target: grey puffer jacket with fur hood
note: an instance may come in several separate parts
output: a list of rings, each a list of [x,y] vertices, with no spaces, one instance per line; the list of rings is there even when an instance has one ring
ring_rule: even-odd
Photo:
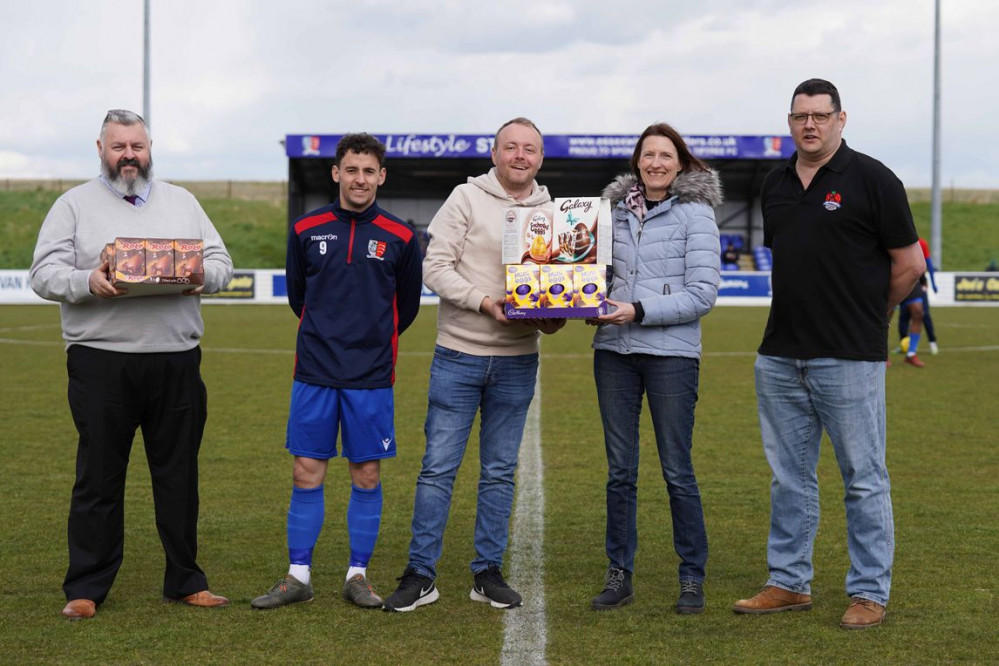
[[[645,312],[642,322],[601,326],[595,335],[593,348],[625,354],[643,354],[700,358],[701,350],[700,319],[712,309],[716,300],[720,277],[720,257],[719,234],[713,211],[723,200],[718,172],[688,169],[679,173],[670,188],[668,198],[650,210],[643,223],[625,206],[624,197],[637,180],[632,174],[622,175],[604,189],[603,196],[612,199],[613,251],[613,275],[609,289],[609,299],[632,303],[640,300]]]

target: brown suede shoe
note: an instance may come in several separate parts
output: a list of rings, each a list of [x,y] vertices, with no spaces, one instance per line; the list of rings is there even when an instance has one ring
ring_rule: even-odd
[[[848,608],[841,619],[840,626],[845,629],[864,629],[882,624],[885,613],[885,607],[873,601],[858,597],[852,597]]]
[[[75,599],[68,602],[62,611],[62,615],[70,620],[76,621],[76,620],[93,618],[96,614],[96,605],[94,601],[86,599]]]
[[[806,611],[811,609],[811,599],[810,595],[796,593],[774,586],[765,586],[762,591],[750,599],[742,599],[737,601],[733,607],[734,613],[755,614],[765,614],[786,611]]]
[[[163,598],[167,603],[178,603],[196,607],[211,608],[219,608],[229,606],[229,600],[221,596],[215,595],[208,590],[201,591],[179,599]]]

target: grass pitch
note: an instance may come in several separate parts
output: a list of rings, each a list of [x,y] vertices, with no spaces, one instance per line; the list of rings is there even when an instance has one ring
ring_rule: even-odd
[[[733,615],[731,602],[754,593],[765,580],[769,474],[760,444],[753,387],[752,361],[766,318],[766,308],[717,308],[706,320],[694,453],[709,533],[708,610],[701,616],[674,615],[677,561],[672,549],[669,510],[647,415],[644,421],[639,510],[640,545],[635,573],[636,603],[620,611],[593,613],[587,603],[600,589],[606,563],[603,552],[605,459],[592,377],[590,329],[577,321],[543,341],[541,427],[546,497],[544,551],[547,657],[549,663],[831,663],[855,661],[910,663],[999,662],[996,632],[999,454],[996,448],[999,357],[999,310],[992,308],[934,308],[942,351],[920,371],[896,362],[888,371],[889,469],[892,478],[897,544],[892,600],[884,627],[849,633],[837,627],[847,601],[843,588],[847,562],[841,481],[827,440],[820,465],[822,520],[816,542],[812,612],[759,617]],[[0,661],[10,663],[498,663],[504,643],[504,613],[468,600],[478,447],[473,436],[458,481],[439,572],[440,602],[405,615],[362,611],[339,599],[348,554],[343,516],[350,483],[344,465],[333,462],[327,482],[327,521],[315,555],[315,602],[269,612],[250,611],[249,602],[286,572],[284,521],[291,483],[291,459],[283,449],[296,321],[287,306],[206,305],[203,373],[209,392],[209,420],[201,455],[201,561],[213,590],[231,597],[233,606],[220,612],[169,606],[160,601],[163,557],[156,533],[141,437],[136,438],[127,491],[125,561],[109,597],[94,620],[69,624],[59,616],[66,563],[65,524],[74,470],[76,436],[66,402],[65,356],[60,339],[58,308],[51,306],[0,306],[0,348],[2,443],[0,555],[7,577],[0,616]],[[385,508],[381,535],[368,573],[382,592],[390,593],[406,562],[414,484],[423,450],[422,430],[437,311],[426,306],[402,340],[396,389],[399,457],[383,465]]]

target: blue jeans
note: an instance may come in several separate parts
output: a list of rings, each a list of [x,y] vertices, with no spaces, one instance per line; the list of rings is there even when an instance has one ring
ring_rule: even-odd
[[[463,457],[476,413],[481,410],[479,443],[480,465],[474,544],[477,556],[470,565],[474,574],[492,565],[501,566],[507,544],[519,450],[528,410],[534,395],[538,366],[538,354],[510,356],[476,356],[437,346],[431,366],[428,399],[428,411],[425,425],[426,449],[416,487],[409,566],[421,575],[436,578],[436,564],[442,553],[443,537],[450,508],[454,481]]]
[[[885,363],[824,358],[805,360],[758,355],[754,368],[764,452],[772,470],[771,493],[771,521],[768,545],[769,585],[808,595],[813,574],[812,551],[819,520],[819,495],[816,471],[823,428],[829,434],[844,483],[848,546],[851,565],[846,577],[846,593],[886,605],[889,597],[894,549],[894,531],[889,479],[886,467]]]
[[[700,496],[691,458],[695,403],[697,399],[699,364],[698,359],[637,354],[626,355],[597,349],[594,355],[594,373],[608,459],[606,553],[611,566],[633,572],[637,541],[636,507],[639,458],[639,424],[644,393],[648,397],[662,472],[670,500],[674,549],[680,559],[679,580],[700,582],[704,581],[708,547]]]

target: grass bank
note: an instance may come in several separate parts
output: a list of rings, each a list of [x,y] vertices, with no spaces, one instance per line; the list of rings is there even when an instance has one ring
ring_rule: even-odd
[[[194,192],[224,239],[238,268],[280,268],[284,266],[287,214],[286,184],[282,183],[244,183],[221,181],[194,183],[179,183]],[[950,271],[982,271],[993,258],[999,261],[999,197],[986,196],[988,191],[958,190],[943,202],[943,269]],[[52,204],[65,189],[75,185],[78,181],[9,181],[6,190],[0,182],[0,269],[23,269],[29,266],[40,225]],[[930,204],[922,190],[912,190],[910,194],[911,207],[920,235],[930,240]]]

